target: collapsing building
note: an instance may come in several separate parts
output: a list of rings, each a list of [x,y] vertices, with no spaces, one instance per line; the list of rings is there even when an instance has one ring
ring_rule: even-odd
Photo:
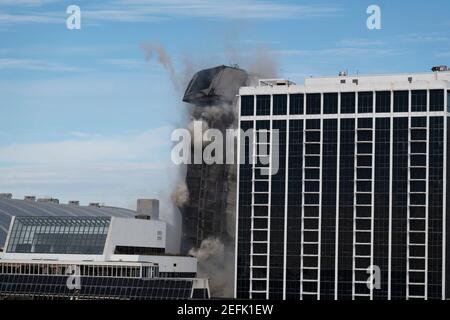
[[[234,220],[236,184],[236,169],[235,165],[219,164],[213,164],[209,165],[203,164],[191,164],[187,166],[186,183],[189,195],[189,201],[180,209],[182,213],[183,229],[181,252],[186,253],[193,248],[199,248],[203,240],[213,237],[219,239],[224,243],[230,243],[234,236]],[[194,105],[192,113],[192,121],[203,121],[204,127],[218,129],[223,132],[227,129],[235,126],[236,98],[240,87],[246,85],[248,80],[247,72],[237,67],[222,66],[203,70],[196,73],[188,84],[183,101]]]

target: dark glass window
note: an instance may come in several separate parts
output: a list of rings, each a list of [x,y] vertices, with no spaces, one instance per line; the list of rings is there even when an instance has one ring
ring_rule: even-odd
[[[411,140],[427,140],[427,130],[425,129],[412,129],[411,132]]]
[[[270,95],[258,95],[257,98],[256,115],[262,116],[260,115],[270,115]]]
[[[255,191],[258,192],[268,192],[269,187],[268,182],[269,181],[255,181]]]
[[[305,156],[305,167],[320,167],[320,157],[316,156]]]
[[[358,138],[358,141],[363,142],[371,142],[372,140],[372,131],[366,130],[358,130],[357,134]]]
[[[444,111],[444,92],[446,91],[438,89],[440,90],[430,90],[430,111]]]
[[[427,121],[426,117],[415,117],[411,118],[411,127],[414,128],[426,128],[427,126]]]
[[[274,95],[273,98],[273,114],[276,115],[286,115],[287,113],[287,95]]]
[[[371,129],[373,126],[373,119],[371,118],[361,118],[359,119],[358,120],[358,128],[363,129],[361,128],[367,129],[367,128]]]
[[[409,100],[409,92],[407,91],[395,91],[394,94],[394,112],[408,112]]]
[[[320,186],[318,181],[306,181],[304,182],[305,186],[305,192],[320,192]]]
[[[427,111],[427,91],[425,90],[413,90],[411,93],[411,111],[414,112],[418,112]]]
[[[376,92],[376,112],[379,113],[385,113],[390,112],[391,99],[391,95],[390,91],[379,91],[381,92]]]
[[[255,206],[254,209],[254,215],[257,216],[264,217],[268,216],[268,207],[266,206]]]
[[[325,93],[324,96],[324,114],[337,114],[338,110],[338,94],[336,93]]]
[[[254,114],[254,96],[241,96],[241,116],[253,116]]]
[[[426,169],[424,168],[412,168],[410,171],[410,179],[413,180],[419,180],[426,179]]]
[[[341,93],[341,113],[346,114],[355,113],[355,102],[356,96],[354,92],[351,92],[347,93]]]
[[[450,91],[447,91],[447,111],[450,112]]]
[[[305,141],[308,142],[320,142],[321,132],[319,131],[307,131],[305,134]]]
[[[304,95],[302,94],[291,94],[290,97],[290,114],[295,115],[300,115],[304,113]]]
[[[267,269],[263,268],[255,268],[251,271],[253,272],[253,277],[256,278],[266,278],[267,276]],[[256,244],[255,247],[256,249]],[[261,245],[260,243],[259,245]]]
[[[320,114],[321,112],[320,107],[321,109],[321,94],[317,93],[319,94],[307,94],[306,109],[306,114]]]
[[[255,218],[254,221],[254,228],[257,229],[267,229],[268,225],[268,220],[264,218]]]
[[[373,92],[359,92],[358,95],[358,112],[361,113],[372,113],[373,111]]]
[[[421,166],[425,167],[426,165],[426,155],[411,155],[411,166],[417,166],[415,167]]]
[[[306,129],[320,129],[320,120],[318,119],[310,119],[312,120],[307,120],[306,123]]]
[[[116,246],[114,252],[114,254],[133,255],[155,255],[164,254],[165,252],[165,248],[149,247],[126,246]]]

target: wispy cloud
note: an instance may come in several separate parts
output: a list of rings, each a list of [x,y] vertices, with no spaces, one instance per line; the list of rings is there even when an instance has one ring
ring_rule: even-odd
[[[0,0],[0,5],[7,6],[40,6],[51,3],[61,1],[59,0]]]
[[[333,16],[343,11],[341,6],[329,4],[300,5],[295,3],[270,0],[220,0],[216,1],[202,0],[118,0],[108,2],[80,4],[83,19],[85,23],[96,23],[104,21],[125,22],[152,22],[175,18],[235,19],[251,19],[278,20],[285,19],[298,20]],[[0,14],[0,24],[37,23],[63,23],[66,17],[65,12],[38,12],[34,11],[21,14],[10,14],[6,13]],[[50,2],[45,0],[21,0],[23,4],[34,4],[33,8]],[[8,5],[13,0],[0,0]]]
[[[334,15],[343,10],[337,5],[302,5],[277,1],[243,0],[221,0],[217,1],[201,0],[170,0],[166,1],[158,0],[119,0],[116,5],[106,10],[93,10],[87,14],[102,13],[95,16],[98,18],[108,19],[109,14],[111,19],[117,19],[117,17],[122,16],[131,20],[141,20],[145,17],[152,19],[156,17],[161,17],[170,18],[171,16],[178,17],[213,18],[235,19],[239,18],[256,19],[269,19],[273,20],[280,19],[300,19],[313,18]]]
[[[57,142],[24,144],[16,144],[0,147],[0,190],[7,190],[16,196],[30,194],[54,196],[65,199],[72,198],[86,202],[95,201],[105,202],[110,205],[129,206],[138,196],[159,196],[159,193],[170,194],[178,174],[176,166],[170,162],[170,127],[160,127],[139,133],[109,136],[80,132],[72,132],[72,139]]]
[[[448,42],[450,41],[450,37],[437,33],[433,33],[423,34],[416,33],[412,34],[407,34],[398,36],[398,38],[402,41],[412,43],[425,43],[444,42]]]
[[[64,15],[51,13],[40,13],[18,14],[9,14],[0,12],[0,24],[12,25],[15,24],[38,23],[50,24],[57,23],[64,23],[65,19],[66,19]]]
[[[300,50],[293,49],[293,50],[288,49],[286,50],[276,50],[271,52],[276,55],[287,56],[303,56],[308,57],[310,56],[315,57],[319,56],[344,57],[352,57],[356,56],[360,57],[367,56],[367,57],[377,55],[392,55],[400,53],[398,50],[390,48],[378,48],[356,47],[337,47],[333,48]]]
[[[0,58],[0,70],[11,69],[31,70],[38,71],[68,72],[82,72],[89,71],[89,69],[74,66],[66,65],[60,63],[45,61],[46,60],[26,59],[4,58]]]
[[[450,51],[446,51],[448,52],[442,52],[435,54],[435,57],[440,58],[450,58]]]
[[[69,133],[72,136],[76,138],[84,139],[88,139],[97,138],[101,137],[101,135],[93,133],[78,131],[73,131]]]
[[[170,146],[170,127],[162,127],[156,129],[134,135],[122,135],[111,137],[103,137],[96,135],[77,132],[72,132],[72,136],[77,137],[70,140],[47,143],[18,144],[0,147],[0,162],[20,164],[75,164],[79,165],[84,163],[89,164],[93,164],[107,161],[110,163],[126,161],[136,161],[150,157],[155,149],[165,146]]]
[[[385,44],[385,41],[377,39],[370,39],[359,38],[355,39],[345,39],[338,42],[338,45],[346,47],[365,47],[376,46],[380,46]]]
[[[119,58],[113,58],[111,59],[106,59],[101,62],[108,65],[109,65],[126,68],[130,68],[143,67],[145,66],[145,60]]]

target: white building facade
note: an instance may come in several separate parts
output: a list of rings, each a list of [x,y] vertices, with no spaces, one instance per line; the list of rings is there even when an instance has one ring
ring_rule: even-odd
[[[166,254],[166,223],[158,220],[152,220],[99,216],[82,217],[74,216],[21,216],[12,218],[4,249],[0,256],[0,298],[9,299],[21,298],[30,299],[116,299],[126,300],[209,298],[209,280],[197,278],[197,259],[193,257]]]

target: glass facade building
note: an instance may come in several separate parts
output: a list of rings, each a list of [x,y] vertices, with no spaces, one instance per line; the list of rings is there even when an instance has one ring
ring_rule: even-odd
[[[111,219],[110,217],[22,217],[15,217],[9,237],[8,245],[6,249],[7,253],[42,253],[65,254],[103,254],[103,252]]]
[[[450,270],[448,249],[447,188],[448,116],[450,93],[446,82],[427,77],[427,85],[412,83],[394,76],[380,77],[373,81],[345,81],[337,77],[335,85],[330,79],[316,80],[318,89],[306,82],[304,86],[263,86],[241,88],[240,128],[245,131],[252,128],[254,140],[241,137],[241,161],[238,172],[237,228],[236,245],[236,297],[255,299],[338,299],[444,299],[450,297]],[[268,144],[271,162],[265,166],[272,170],[275,156],[280,164],[272,175],[261,176],[259,134],[260,130],[269,130],[271,139]],[[252,151],[254,163],[242,160]],[[286,108],[274,107],[280,101],[287,101]],[[260,94],[264,101],[264,112],[257,112],[261,105]],[[276,140],[279,154],[272,150]],[[273,139],[275,132],[279,139]]]

